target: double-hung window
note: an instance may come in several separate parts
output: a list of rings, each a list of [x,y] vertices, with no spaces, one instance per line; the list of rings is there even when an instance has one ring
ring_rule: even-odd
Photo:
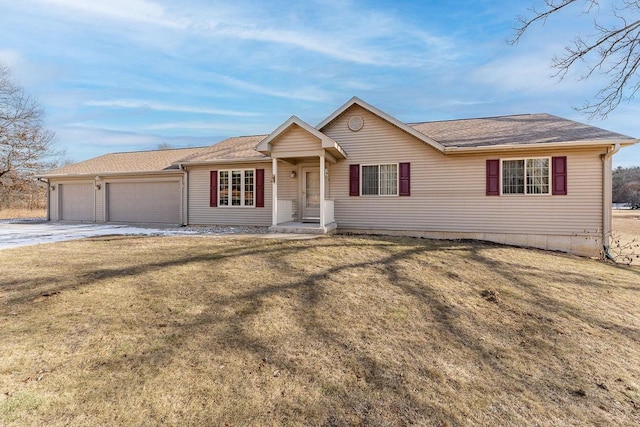
[[[502,194],[550,194],[550,158],[528,158],[530,159],[502,160]]]
[[[218,171],[218,206],[240,206],[251,207],[255,206],[255,169],[241,169],[239,170],[222,170]]]
[[[379,165],[363,165],[361,171],[361,195],[379,195],[383,196],[396,195],[398,194],[398,164],[381,164]]]

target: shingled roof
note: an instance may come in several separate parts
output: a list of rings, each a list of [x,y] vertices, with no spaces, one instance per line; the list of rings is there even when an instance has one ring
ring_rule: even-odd
[[[267,135],[255,135],[253,136],[244,136],[228,138],[212,146],[206,148],[202,151],[182,158],[176,163],[185,164],[192,164],[231,161],[246,160],[251,161],[268,159],[270,158],[254,149]]]
[[[211,148],[212,147],[200,147],[198,148],[170,149],[163,150],[128,152],[113,153],[104,155],[84,161],[68,165],[49,171],[44,176],[101,175],[131,173],[139,173],[177,170],[176,161],[188,156],[191,156]]]
[[[416,123],[407,124],[445,147],[481,147],[499,145],[518,145],[563,142],[596,141],[629,141],[635,138],[548,114],[526,114],[518,115]]]
[[[547,143],[594,142],[635,142],[635,138],[548,114],[526,114],[518,115],[416,123],[406,124],[446,148],[466,148],[508,145],[531,145]],[[47,172],[43,177],[121,174],[126,173],[145,173],[177,170],[180,164],[201,164],[246,161],[262,161],[270,158],[254,149],[267,135],[254,135],[229,138],[211,146],[194,148],[113,153],[66,166]]]

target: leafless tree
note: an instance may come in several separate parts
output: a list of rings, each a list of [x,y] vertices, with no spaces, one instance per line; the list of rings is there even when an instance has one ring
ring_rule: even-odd
[[[0,193],[5,203],[16,198],[16,192],[23,192],[30,188],[35,188],[32,182],[34,174],[54,166],[61,161],[64,153],[56,149],[54,142],[54,134],[43,125],[44,112],[37,102],[15,83],[8,68],[0,62]]]
[[[564,78],[569,70],[579,63],[584,63],[588,68],[581,78],[586,79],[597,73],[605,75],[609,80],[607,85],[598,90],[592,101],[587,101],[577,109],[589,115],[590,118],[599,117],[604,118],[622,102],[632,100],[640,88],[640,0],[612,0],[601,6],[598,0],[543,0],[544,8],[531,7],[529,16],[519,16],[515,36],[509,43],[516,44],[533,24],[544,23],[551,15],[560,15],[563,11],[580,8],[580,12],[587,15],[594,15],[593,34],[585,36],[578,35],[565,49],[564,54],[555,56],[552,61],[552,66],[556,71],[554,77]]]

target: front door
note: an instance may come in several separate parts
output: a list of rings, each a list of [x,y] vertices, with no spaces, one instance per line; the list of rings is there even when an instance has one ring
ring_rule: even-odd
[[[303,208],[303,221],[308,220],[319,221],[320,215],[320,175],[319,168],[303,168],[302,196]]]

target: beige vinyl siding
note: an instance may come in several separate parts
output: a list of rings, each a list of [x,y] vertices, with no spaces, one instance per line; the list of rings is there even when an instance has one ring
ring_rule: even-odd
[[[59,221],[59,208],[58,197],[59,193],[58,189],[59,185],[59,182],[55,180],[49,180],[49,197],[48,201],[49,205],[49,211],[50,221]],[[51,189],[52,186],[55,187],[55,191]]]
[[[570,236],[574,234],[584,235],[585,231],[593,233],[602,227],[602,165],[599,155],[604,150],[562,151],[446,156],[356,105],[339,117],[324,130],[327,135],[340,143],[349,155],[348,159],[333,166],[331,173],[331,195],[335,202],[335,216],[338,227],[352,229],[413,230],[451,232],[525,234]],[[534,195],[518,195],[486,196],[486,159],[552,156],[566,155],[568,172],[568,196]],[[397,163],[411,162],[411,197],[387,196],[349,197],[349,164]],[[348,129],[347,122],[354,114],[364,118],[364,128],[356,133]]]
[[[319,151],[321,148],[321,143],[319,139],[311,135],[306,131],[295,124],[283,134],[279,136],[276,140],[272,142],[272,151],[271,153],[273,157],[285,157],[289,154],[293,154],[308,151]]]
[[[265,226],[271,225],[272,205],[271,193],[272,185],[271,179],[272,175],[271,163],[228,164],[205,166],[189,166],[188,223],[192,225],[242,225]],[[210,207],[210,170],[233,170],[235,169],[265,169],[265,207],[261,208],[255,207]]]
[[[105,183],[100,181],[99,180],[100,190],[96,188],[95,193],[95,204],[96,208],[95,210],[96,218],[96,222],[105,222],[104,201]]]

